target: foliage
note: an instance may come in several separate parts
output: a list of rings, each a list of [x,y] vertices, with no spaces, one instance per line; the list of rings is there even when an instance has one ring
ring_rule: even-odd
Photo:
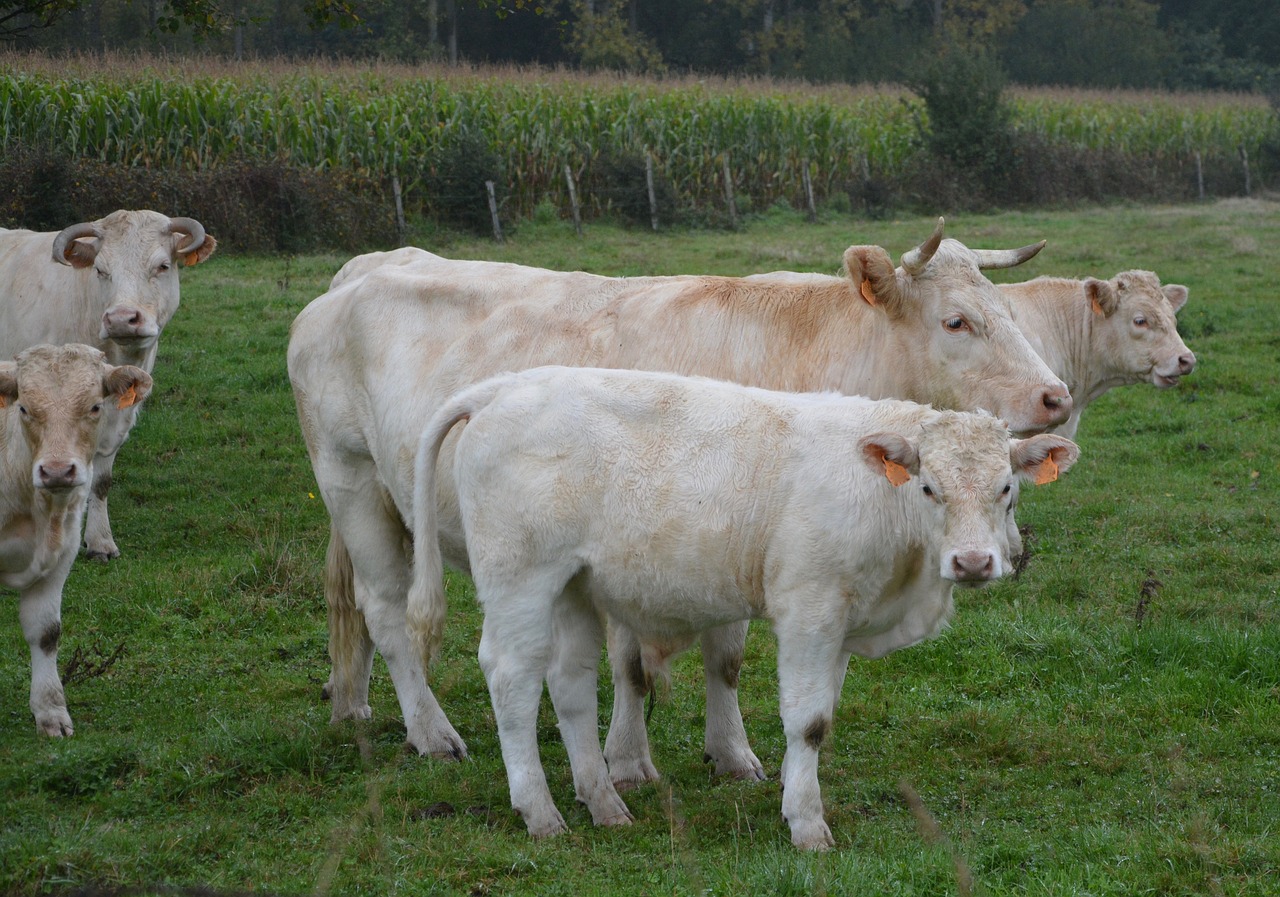
[[[1019,152],[1067,152],[1148,167],[1163,189],[1147,192],[1148,173],[1117,195],[1130,198],[1194,196],[1194,177],[1185,176],[1196,152],[1238,171],[1241,148],[1254,163],[1254,185],[1263,185],[1279,170],[1262,150],[1276,130],[1276,115],[1260,97],[999,90],[994,66],[953,53],[939,56],[921,84],[930,99],[920,100],[897,88],[853,89],[743,80],[731,82],[670,78],[646,80],[423,67],[224,66],[209,59],[198,66],[208,74],[192,78],[190,68],[155,60],[55,63],[27,55],[0,61],[0,148],[45,147],[61,156],[152,171],[212,171],[238,163],[278,165],[370,187],[369,198],[377,202],[393,177],[400,177],[407,207],[489,232],[483,180],[494,179],[507,218],[521,219],[548,197],[567,212],[566,165],[580,182],[582,209],[591,217],[627,201],[648,203],[629,183],[599,177],[607,161],[652,154],[660,191],[660,211],[666,221],[724,207],[724,159],[728,160],[741,208],[765,209],[778,202],[801,203],[802,168],[808,164],[818,202],[843,194],[870,172],[892,204],[933,195],[920,189],[921,147],[926,139],[945,176],[959,178],[959,190],[984,205],[1095,198],[1086,188],[1074,195],[1013,192],[1000,173]],[[480,187],[459,185],[460,166],[481,168],[468,176]]]
[[[1004,77],[997,62],[986,54],[969,52],[952,45],[943,50],[908,80],[907,84],[923,101],[927,117],[916,118],[918,132],[932,155],[951,164],[956,172],[975,184],[988,185],[1002,177],[1002,167],[1012,154],[1012,109],[1003,99]]]
[[[355,250],[385,246],[395,240],[394,221],[379,187],[344,171],[314,171],[271,160],[231,160],[213,170],[191,172],[115,165],[93,159],[73,158],[44,149],[13,145],[0,161],[0,226],[57,231],[73,222],[97,219],[118,208],[148,208],[195,217],[219,237],[227,251],[313,251],[321,248]]]
[[[319,698],[328,670],[322,585],[327,522],[296,422],[284,361],[289,324],[326,287],[346,255],[222,256],[183,272],[183,303],[161,340],[155,390],[115,468],[113,519],[125,556],[107,565],[78,562],[66,584],[61,660],[80,647],[129,641],[111,671],[67,689],[77,733],[71,740],[38,739],[27,706],[29,654],[10,598],[0,605],[0,892],[8,894],[940,894],[965,892],[957,867],[966,868],[981,895],[1266,894],[1280,875],[1280,207],[1256,199],[1176,206],[1006,212],[988,217],[937,207],[932,215],[867,223],[773,211],[738,234],[593,227],[584,241],[561,219],[522,229],[516,239],[431,243],[427,248],[458,256],[615,274],[834,271],[849,243],[880,243],[894,256],[918,243],[945,211],[948,233],[975,247],[1020,246],[1047,237],[1048,248],[1026,267],[991,273],[1010,281],[1047,274],[1108,276],[1131,267],[1155,269],[1166,282],[1186,283],[1180,326],[1200,365],[1176,389],[1115,389],[1088,409],[1079,435],[1082,457],[1061,483],[1026,489],[1017,520],[1034,531],[1033,557],[1019,580],[958,592],[952,628],[938,639],[876,661],[853,661],[818,772],[838,849],[819,857],[791,850],[776,788],[782,751],[771,635],[754,625],[741,683],[747,730],[770,776],[769,783],[717,781],[701,762],[704,717],[697,653],[680,659],[670,696],[658,701],[648,728],[663,781],[624,796],[636,817],[633,826],[596,830],[573,796],[553,717],[545,706],[538,725],[550,785],[573,831],[535,843],[511,811],[488,697],[475,659],[481,619],[466,577],[453,574],[443,662],[432,673],[439,698],[472,754],[461,764],[408,756],[394,689],[380,661],[371,684],[373,720],[329,726],[329,707]],[[601,668],[601,726],[607,725],[610,687]]]

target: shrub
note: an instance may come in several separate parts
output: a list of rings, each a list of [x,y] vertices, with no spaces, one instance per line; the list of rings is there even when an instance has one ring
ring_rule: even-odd
[[[479,234],[491,233],[492,219],[489,209],[486,182],[493,181],[500,211],[506,196],[506,180],[504,176],[502,159],[483,135],[475,134],[463,136],[444,145],[434,163],[422,177],[427,211],[443,224],[454,226]]]

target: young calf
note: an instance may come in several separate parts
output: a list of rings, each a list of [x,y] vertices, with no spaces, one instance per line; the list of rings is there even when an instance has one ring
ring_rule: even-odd
[[[0,558],[0,585],[19,591],[19,615],[32,658],[31,707],[39,733],[56,737],[72,735],[73,729],[57,667],[62,589],[78,550],[81,528],[93,475],[93,459],[110,406],[121,410],[142,401],[151,390],[152,378],[139,367],[109,365],[101,351],[83,344],[57,346],[39,345],[20,352],[14,362],[0,362]]]
[[[1074,463],[1079,451],[1068,439],[1047,435],[1012,440],[1004,423],[986,414],[939,411],[909,402],[767,391],[717,381],[633,371],[546,367],[486,380],[446,402],[422,435],[415,466],[414,523],[416,562],[408,609],[409,626],[428,661],[439,643],[445,612],[437,522],[436,463],[453,425],[469,420],[457,439],[452,474],[479,600],[486,611],[479,656],[490,690],[514,807],[534,835],[551,835],[567,827],[549,793],[538,755],[535,725],[543,678],[547,682],[571,764],[577,794],[597,824],[624,824],[632,818],[612,783],[598,740],[596,677],[604,613],[632,629],[646,646],[645,663],[661,670],[703,630],[735,621],[766,618],[777,635],[781,714],[788,744],[782,765],[783,813],[799,848],[825,848],[834,842],[823,817],[817,774],[818,747],[829,731],[849,656],[877,657],[938,634],[952,612],[953,583],[982,584],[1008,571],[1019,476],[1047,482]]]

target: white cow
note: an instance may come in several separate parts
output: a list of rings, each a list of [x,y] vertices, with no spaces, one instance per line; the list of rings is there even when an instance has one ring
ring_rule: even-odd
[[[1109,280],[1042,277],[1021,283],[1000,285],[1000,290],[1009,300],[1014,320],[1052,370],[1068,384],[1073,400],[1073,411],[1069,420],[1052,431],[1074,439],[1084,408],[1109,390],[1119,386],[1149,381],[1159,388],[1172,387],[1195,368],[1196,358],[1179,335],[1175,314],[1187,303],[1188,288],[1175,284],[1161,285],[1159,278],[1150,271],[1134,270],[1119,273]]]
[[[791,394],[652,372],[549,367],[494,377],[445,402],[423,433],[416,462],[414,582],[408,600],[408,623],[427,657],[439,646],[445,613],[436,482],[452,479],[484,621],[479,657],[491,694],[513,806],[536,837],[567,828],[551,797],[538,756],[536,722],[543,679],[547,682],[573,772],[575,793],[599,825],[627,824],[632,817],[615,789],[597,735],[596,676],[605,616],[628,626],[659,665],[711,628],[749,619],[767,619],[777,638],[780,709],[787,745],[782,764],[783,813],[798,848],[830,847],[817,778],[818,748],[829,732],[850,655],[876,658],[939,634],[952,612],[953,583],[983,584],[1008,572],[1019,476],[1046,483],[1075,463],[1076,444],[1053,434],[1012,440],[1004,422],[984,413],[940,411],[913,403],[823,394]],[[459,421],[465,421],[450,461],[439,456],[444,440]]]
[[[31,707],[39,733],[55,737],[68,736],[74,732],[57,667],[62,588],[78,551],[81,528],[93,474],[94,455],[111,409],[125,410],[146,398],[153,382],[141,367],[111,365],[101,351],[90,346],[73,344],[56,347],[44,345],[26,349],[12,362],[0,362],[0,499],[0,585],[19,591],[19,615],[32,658]]]
[[[332,518],[326,577],[333,673],[328,687],[334,720],[367,717],[369,677],[375,644],[391,671],[411,744],[422,753],[461,757],[466,749],[426,684],[422,664],[404,632],[404,606],[410,575],[406,525],[412,494],[412,457],[418,436],[430,416],[457,390],[500,372],[545,364],[669,370],[794,391],[826,390],[931,402],[938,406],[988,409],[1024,433],[1064,423],[1071,411],[1067,386],[1050,372],[1014,325],[1006,303],[980,269],[1018,265],[1038,252],[1043,243],[1016,250],[973,250],[943,236],[942,220],[928,241],[904,254],[897,270],[881,246],[852,246],[843,254],[847,275],[816,286],[709,276],[613,278],[486,262],[448,260],[421,250],[405,249],[353,258],[335,277],[330,289],[301,312],[292,327],[288,363],[302,429],[321,494]],[[706,751],[720,773],[762,779],[764,769],[749,747],[736,707],[736,682],[746,624],[737,624],[703,636],[708,695]],[[656,779],[644,730],[643,703],[648,687],[638,642],[621,626],[610,633],[617,687],[608,754],[618,782]],[[442,548],[449,563],[466,571],[469,561],[450,482],[442,481]]]
[[[137,366],[150,374],[154,366],[159,336],[179,305],[178,266],[202,263],[216,249],[216,241],[195,219],[170,217],[151,211],[117,211],[99,220],[72,225],[57,234],[0,229],[0,357],[7,358],[34,344],[84,343],[102,349],[112,364]],[[116,455],[137,418],[138,403],[121,410],[111,409],[94,464],[95,479],[89,500],[85,541],[88,556],[104,560],[120,555],[111,531],[107,502]]]

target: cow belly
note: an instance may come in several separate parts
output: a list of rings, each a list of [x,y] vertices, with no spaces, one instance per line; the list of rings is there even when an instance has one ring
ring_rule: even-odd
[[[679,640],[724,624],[750,619],[757,615],[751,604],[737,588],[725,583],[696,583],[674,571],[660,578],[622,569],[587,569],[581,582],[595,605],[637,634],[651,641]]]

